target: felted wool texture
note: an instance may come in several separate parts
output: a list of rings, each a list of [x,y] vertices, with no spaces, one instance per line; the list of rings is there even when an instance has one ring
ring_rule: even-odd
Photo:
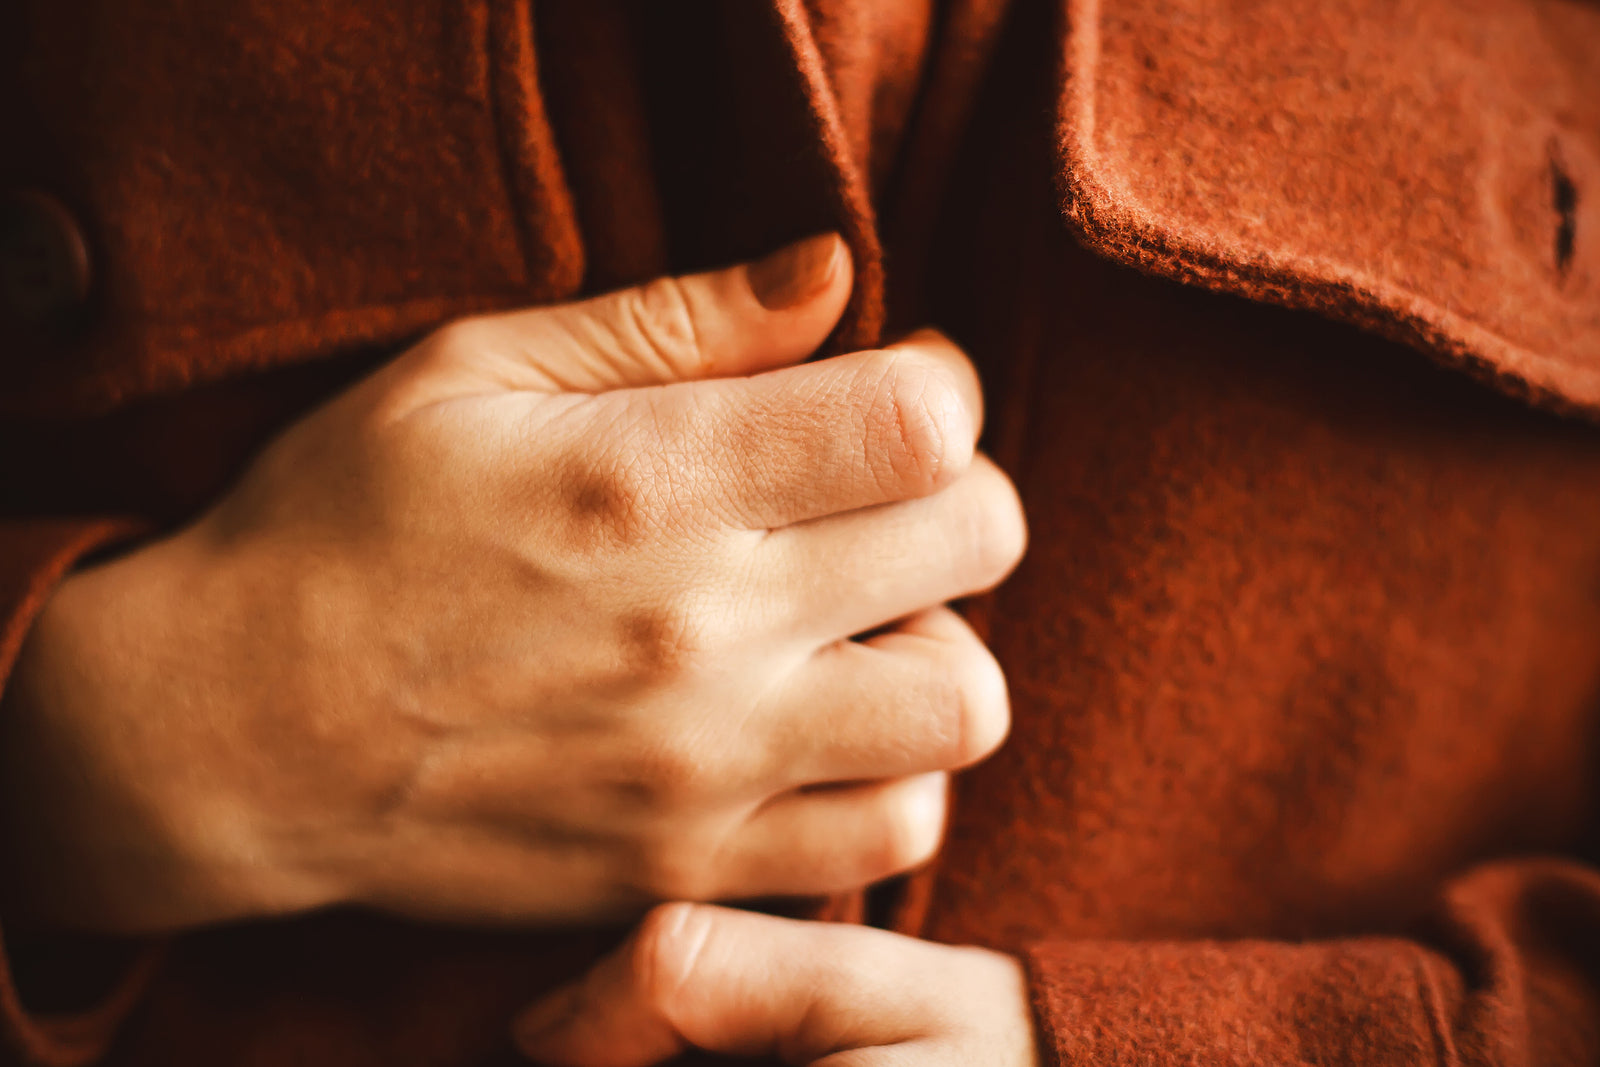
[[[1425,909],[1448,873],[1496,852],[1578,848],[1593,816],[1594,694],[1600,691],[1599,500],[1584,487],[1600,475],[1600,443],[1590,425],[1544,416],[1388,341],[1306,315],[1200,293],[1104,263],[1045,226],[1055,207],[1032,130],[985,108],[987,136],[974,146],[944,233],[966,243],[943,261],[937,292],[966,306],[948,326],[986,372],[990,408],[1013,425],[995,430],[994,446],[1020,488],[1033,537],[1019,572],[982,607],[987,636],[1010,679],[1015,721],[1008,746],[963,777],[928,928],[941,939],[1001,938],[1013,948],[1041,936],[1324,935],[1400,922]],[[1017,109],[1033,96],[1017,85],[991,102]]]
[[[824,228],[844,232],[858,264],[858,291],[830,349],[879,343],[884,323],[941,325],[973,352],[989,398],[986,444],[1019,482],[1033,545],[1015,581],[968,607],[1012,679],[1014,738],[958,784],[946,857],[915,878],[808,912],[1023,953],[1030,965],[1046,1063],[1225,1060],[1239,1032],[1282,1062],[1360,1063],[1375,1048],[1503,1066],[1594,1062],[1600,925],[1593,871],[1600,736],[1600,434],[1588,423],[1529,409],[1520,394],[1587,412],[1585,379],[1536,369],[1578,364],[1565,325],[1593,312],[1588,148],[1600,129],[1580,84],[1595,49],[1588,9],[1534,0],[1391,11],[1349,3],[1347,25],[1291,7],[1304,33],[1254,9],[1126,4],[1100,12],[1018,0],[517,4],[105,5],[83,12],[25,0],[32,39],[0,98],[0,124],[22,152],[0,157],[0,180],[56,191],[82,220],[96,258],[97,298],[81,333],[0,359],[0,611],[18,636],[76,553],[75,533],[115,513],[167,530],[213,501],[265,437],[424,330],[472,309],[508,307],[745,258]],[[203,1064],[514,1065],[509,1016],[625,934],[443,930],[344,912],[176,937],[161,968],[80,1016],[30,1012],[28,979],[0,981],[1,1061],[195,1067]],[[1515,307],[1505,301],[1555,247],[1557,216],[1537,151],[1520,180],[1488,165],[1526,112],[1528,131],[1551,131],[1579,196],[1567,274]],[[1465,292],[1508,340],[1496,349],[1456,318],[1394,315],[1381,288],[1346,285],[1326,269],[1384,248],[1379,265],[1435,303]],[[1387,181],[1401,181],[1426,219],[1397,216]],[[1103,135],[1091,159],[1071,139],[1085,113]],[[1449,90],[1418,105],[1422,82]]]
[[[329,8],[318,3],[219,5],[203,0],[162,0],[131,11],[29,3],[19,19],[25,40],[0,102],[7,184],[47,188],[69,203],[85,230],[95,269],[95,308],[71,342],[14,345],[0,369],[0,398],[11,412],[89,411],[261,367],[311,359],[355,345],[397,342],[454,315],[569,296],[582,279],[581,246],[536,84],[533,36],[526,5],[499,0],[426,0]]]
[[[1551,863],[1527,863],[1474,870],[1448,892],[1434,930],[1437,949],[1424,943],[1378,937],[1303,944],[1241,940],[1125,943],[1083,941],[1036,946],[1027,954],[1039,1014],[1047,1029],[1047,1063],[1122,1065],[1174,1062],[1261,1065],[1293,1063],[1357,1063],[1374,1067],[1436,1062],[1560,1064],[1592,1062],[1600,1043],[1600,1017],[1592,1009],[1600,984],[1592,967],[1571,969],[1573,930],[1593,931],[1600,880],[1593,871]]]
[[[996,60],[1000,68],[955,181],[933,304],[964,300],[949,327],[980,361],[1001,426],[991,444],[1017,481],[1031,522],[1032,548],[1019,573],[977,612],[1012,685],[1014,733],[1002,752],[960,779],[946,849],[903,931],[1018,950],[1030,961],[1046,1063],[1406,1063],[1585,1064],[1600,1054],[1595,855],[1600,558],[1592,543],[1600,513],[1586,489],[1600,456],[1592,427],[1536,414],[1379,338],[1236,300],[1206,296],[1097,262],[1042,224],[1055,202],[1041,165],[1053,149],[1023,115],[1052,85],[1030,61],[1025,23]]]
[[[1556,406],[1600,408],[1600,144],[1600,9],[1576,0],[1435,0],[1397,5],[1374,0],[1294,0],[1284,3],[1067,0],[1060,116],[1061,182],[1068,216],[1092,246],[1147,270],[1262,300],[1315,309],[1377,329]]]

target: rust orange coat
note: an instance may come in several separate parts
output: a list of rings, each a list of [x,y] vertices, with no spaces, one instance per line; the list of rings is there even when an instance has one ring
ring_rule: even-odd
[[[547,301],[742,258],[822,228],[847,234],[860,280],[836,348],[931,320],[965,343],[983,368],[992,411],[988,445],[1020,484],[1034,545],[1015,580],[969,609],[1009,670],[1016,728],[1004,751],[960,781],[944,858],[922,874],[816,909],[937,939],[983,942],[1027,959],[1047,1064],[1594,1064],[1600,1049],[1600,430],[1600,8],[1583,0],[736,0],[663,4],[544,0],[15,1],[0,18],[0,188],[43,190],[68,207],[88,246],[93,282],[72,320],[0,339],[0,679],[54,581],[87,554],[180,523],[222,491],[259,443],[328,393],[451,316]],[[164,1066],[512,1064],[507,1018],[617,935],[440,930],[345,913],[191,934],[103,979],[84,948],[8,943],[0,987],[6,1062]]]

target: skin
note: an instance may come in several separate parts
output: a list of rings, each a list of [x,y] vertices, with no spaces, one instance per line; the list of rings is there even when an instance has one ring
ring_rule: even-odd
[[[1039,1067],[1024,970],[1015,958],[981,949],[938,945],[870,928],[788,920],[705,905],[677,903],[655,909],[621,948],[600,962],[580,981],[556,992],[524,1013],[513,1028],[517,1044],[534,1061],[554,1067],[651,1067],[692,1047],[739,1056],[775,1056],[788,1064],[824,1067]]]
[[[0,722],[0,784],[12,919],[112,933],[145,933],[350,903],[455,923],[568,924],[637,914],[653,902],[840,891],[907,869],[933,853],[942,829],[947,772],[980,759],[1002,741],[1008,722],[1004,681],[991,655],[943,602],[995,586],[1018,562],[1026,537],[1016,491],[974,447],[983,414],[976,377],[964,354],[932,332],[877,350],[802,364],[832,329],[849,295],[850,262],[831,236],[791,257],[788,276],[769,265],[661,281],[587,302],[467,320],[444,328],[283,433],[214,507],[186,528],[68,578],[36,621],[16,667]]]

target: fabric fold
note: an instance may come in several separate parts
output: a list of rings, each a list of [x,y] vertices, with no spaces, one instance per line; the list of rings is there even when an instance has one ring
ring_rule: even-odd
[[[1558,409],[1600,414],[1600,106],[1600,12],[1589,5],[1510,0],[1389,4],[1368,0],[1301,0],[1284,4],[1067,0],[1059,113],[1060,186],[1065,217],[1092,249],[1151,273],[1255,300],[1316,311],[1420,348],[1506,391]]]
[[[0,524],[0,700],[30,627],[55,587],[77,562],[93,552],[138,535],[142,525],[123,518],[11,520]],[[138,951],[122,975],[92,1006],[72,1014],[42,1013],[31,1010],[14,968],[4,932],[0,929],[0,1036],[31,1067],[76,1067],[96,1061],[104,1054],[123,1018],[131,1011],[159,964],[162,949],[157,944]]]
[[[1471,872],[1445,890],[1438,914],[1412,939],[1373,937],[1311,942],[1048,942],[1032,945],[1027,952],[1046,1063],[1103,1067],[1208,1063],[1368,1067],[1471,1064],[1483,1067],[1534,1067],[1539,1064],[1593,1062],[1600,1054],[1600,978],[1589,950],[1600,938],[1600,874],[1562,860],[1497,863]]]

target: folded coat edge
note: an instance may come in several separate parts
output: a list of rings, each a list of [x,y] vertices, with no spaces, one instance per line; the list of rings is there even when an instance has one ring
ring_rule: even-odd
[[[1064,218],[1087,247],[1145,273],[1256,301],[1319,313],[1407,344],[1529,403],[1570,415],[1600,419],[1600,288],[1595,287],[1597,242],[1571,232],[1586,216],[1555,218],[1575,259],[1552,270],[1527,269],[1499,209],[1481,189],[1500,177],[1496,131],[1519,108],[1545,109],[1544,123],[1559,131],[1568,157],[1587,162],[1600,155],[1600,124],[1591,129],[1562,106],[1561,89],[1600,93],[1600,62],[1570,72],[1549,99],[1522,99],[1480,124],[1440,121],[1435,151],[1403,155],[1421,168],[1444,159],[1471,159],[1490,177],[1461,198],[1424,205],[1455,223],[1460,252],[1431,258],[1452,268],[1428,272],[1426,255],[1389,257],[1385,242],[1402,241],[1411,215],[1391,217],[1373,207],[1370,190],[1430,185],[1377,172],[1386,140],[1407,154],[1405,122],[1387,128],[1356,112],[1356,102],[1375,85],[1502,79],[1490,55],[1460,63],[1461,43],[1431,51],[1410,42],[1386,55],[1359,56],[1345,42],[1306,35],[1307,51],[1284,59],[1269,53],[1270,43],[1240,60],[1237,48],[1213,71],[1203,61],[1248,35],[1195,29],[1228,20],[1250,23],[1255,5],[1126,0],[1110,16],[1099,0],[1064,0],[1066,26],[1058,123],[1058,182]],[[1216,157],[1244,131],[1267,131],[1267,148],[1286,126],[1311,143],[1324,172],[1343,170],[1322,184],[1335,195],[1298,204],[1284,193],[1294,161],[1283,157],[1242,167]],[[1310,94],[1347,105],[1345,111],[1295,112],[1307,99],[1274,100],[1276,87],[1299,80],[1354,89]],[[1515,305],[1510,328],[1469,305],[1474,289],[1498,286]],[[1183,73],[1160,80],[1143,70],[1155,55],[1177,55]],[[1503,0],[1501,21],[1524,22],[1539,0]],[[1340,132],[1354,129],[1367,152],[1341,154]],[[1506,85],[1492,84],[1479,97],[1491,103],[1507,99]],[[1326,230],[1301,226],[1311,210],[1332,220]],[[1189,51],[1172,45],[1174,37],[1211,37]],[[1375,0],[1345,0],[1344,8],[1378,11]],[[1592,20],[1594,55],[1600,55],[1600,16]],[[1496,255],[1513,268],[1494,278]],[[1434,99],[1435,114],[1454,117]]]

